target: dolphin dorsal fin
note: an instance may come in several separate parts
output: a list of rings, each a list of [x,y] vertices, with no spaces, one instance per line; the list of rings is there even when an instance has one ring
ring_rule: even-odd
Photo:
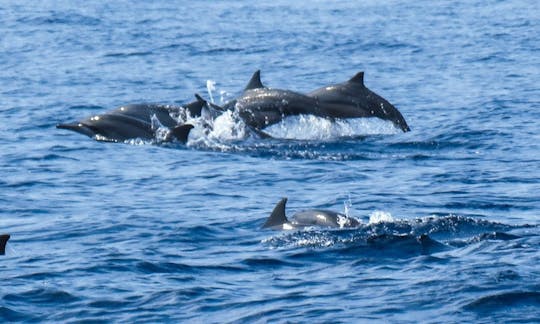
[[[260,70],[256,70],[248,83],[245,88],[244,91],[252,89],[263,88],[264,88],[264,86],[261,81],[260,76]]]
[[[0,235],[0,255],[4,255],[5,254],[5,250],[6,244],[10,237],[10,235],[8,234],[4,234]]]
[[[208,101],[201,97],[199,94],[196,93],[194,94],[198,102],[211,108],[217,111],[224,112],[226,109],[218,105]]]
[[[348,81],[348,82],[353,83],[359,84],[363,86],[364,86],[364,72],[362,71],[360,72],[359,72]]]
[[[197,93],[194,94],[194,95],[198,103],[199,102],[201,105],[201,109],[200,116],[205,120],[207,120],[212,119],[212,115],[209,109],[209,102],[208,102]]]
[[[177,126],[171,130],[170,134],[170,138],[174,138],[178,141],[183,144],[187,143],[190,130],[194,128],[194,126],[189,124],[185,124]]]
[[[206,104],[207,104],[207,101],[203,98],[197,93],[194,94],[194,95],[196,99],[199,103]]]
[[[266,221],[262,227],[263,228],[267,228],[271,227],[280,226],[288,222],[288,220],[285,214],[285,208],[287,200],[287,198],[282,198],[276,205],[270,216]]]

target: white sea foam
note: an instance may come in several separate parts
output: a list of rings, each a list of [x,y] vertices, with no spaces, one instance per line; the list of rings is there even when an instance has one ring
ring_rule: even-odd
[[[345,137],[350,137],[381,134],[394,134],[398,132],[398,129],[394,127],[390,121],[386,121],[376,118],[331,119],[319,117],[311,115],[300,115],[296,116],[288,116],[279,123],[269,126],[263,130],[274,138],[304,140],[330,140]]]
[[[279,123],[265,128],[263,131],[274,138],[283,139],[306,140],[331,140],[348,137],[382,134],[394,134],[398,131],[391,122],[385,121],[375,118],[338,119],[333,120],[309,115],[289,116]],[[215,141],[224,143],[246,139],[252,133],[238,116],[235,111],[227,111],[213,120],[204,119],[199,117],[195,118],[188,117],[185,122],[192,124],[195,128],[191,131],[188,144],[198,143],[216,144]]]
[[[151,126],[154,133],[155,138],[158,143],[165,141],[168,136],[169,136],[170,130],[170,129],[161,124],[161,123],[155,114],[151,116]]]
[[[383,211],[379,211],[377,210],[371,213],[369,217],[369,224],[373,224],[385,222],[393,222],[394,218],[392,217],[391,213]]]

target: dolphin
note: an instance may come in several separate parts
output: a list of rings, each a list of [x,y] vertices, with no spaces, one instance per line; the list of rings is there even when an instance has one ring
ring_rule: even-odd
[[[349,81],[315,90],[306,95],[295,91],[271,88],[264,86],[260,79],[260,69],[254,73],[241,95],[223,105],[223,110],[236,109],[246,125],[259,132],[266,127],[282,121],[285,117],[293,115],[312,115],[325,118],[351,118],[374,117],[392,121],[396,126],[405,132],[411,130],[400,112],[390,103],[364,86],[363,80],[364,72],[359,72]]]
[[[58,124],[56,127],[60,129],[68,129],[88,136],[101,141],[122,142],[129,139],[138,138],[150,140],[155,138],[156,124],[153,120],[154,116],[161,125],[171,129],[164,141],[171,141],[174,139],[186,144],[189,131],[194,126],[179,124],[171,115],[179,115],[188,112],[193,116],[197,116],[201,114],[204,102],[197,100],[182,107],[153,104],[132,104],[120,107],[114,110],[76,122],[63,124]]]
[[[300,229],[306,227],[313,226],[335,228],[348,228],[360,226],[360,222],[356,219],[334,211],[313,209],[299,212],[293,215],[290,220],[286,217],[285,210],[287,198],[282,198],[276,205],[270,216],[263,225],[262,228],[267,228],[275,230],[283,230]]]
[[[364,85],[364,72],[359,72],[346,82],[323,87],[308,93],[307,96],[315,99],[322,114],[338,118],[377,117],[381,119],[390,121],[404,132],[410,131],[410,129],[401,113],[391,104],[385,99],[380,96],[369,89]]]
[[[10,238],[10,235],[8,234],[3,234],[1,235],[0,236],[0,255],[5,255],[5,249],[7,242]]]

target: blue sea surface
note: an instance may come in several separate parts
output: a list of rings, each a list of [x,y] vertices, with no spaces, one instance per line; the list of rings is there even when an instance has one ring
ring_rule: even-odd
[[[323,322],[497,323],[540,322],[540,7],[535,0],[411,1],[229,1],[5,1],[0,4],[0,233],[11,233],[5,256],[0,256],[0,322]],[[401,111],[413,131],[404,134],[385,122],[373,120],[344,121],[339,125],[307,116],[286,120],[272,129],[274,140],[245,137],[229,131],[238,125],[224,119],[211,138],[195,134],[186,145],[148,142],[102,143],[73,132],[54,128],[59,123],[76,121],[130,103],[148,102],[175,104],[190,102],[196,92],[219,103],[238,95],[256,69],[261,69],[264,85],[303,92],[343,81],[364,70],[366,86],[390,101]],[[309,228],[297,231],[269,231],[260,228],[280,198],[288,196],[287,214],[317,207],[338,211],[361,220],[361,226],[351,229]]]

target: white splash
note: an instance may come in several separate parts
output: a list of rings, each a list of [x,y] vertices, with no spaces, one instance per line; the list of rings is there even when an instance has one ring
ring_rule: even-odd
[[[231,96],[227,91],[221,90],[220,91],[220,103],[222,104],[229,100],[229,99]]]
[[[165,141],[169,135],[170,131],[170,129],[161,124],[161,123],[155,114],[151,116],[151,128],[154,133],[155,140],[159,143]]]
[[[375,211],[370,214],[369,219],[369,224],[375,224],[385,222],[393,222],[394,218],[392,217],[391,213],[382,211]]]
[[[212,103],[215,103],[214,100],[212,92],[216,90],[216,82],[212,80],[207,80],[206,83],[207,91],[209,96]]]
[[[350,137],[381,134],[395,134],[400,131],[389,121],[385,121],[378,118],[332,119],[319,117],[311,115],[300,115],[296,116],[290,116],[285,118],[279,123],[269,126],[263,130],[274,138],[304,140],[328,140],[346,137]]]
[[[348,198],[345,202],[344,200],[344,212],[347,217],[351,217],[352,205],[351,197],[349,193]]]
[[[339,214],[337,216],[337,223],[339,226],[339,228],[345,228],[345,227],[350,225],[350,219],[346,216]]]
[[[244,139],[248,136],[249,132],[247,130],[246,126],[234,111],[226,111],[213,120],[207,120],[202,117],[188,118],[185,122],[194,126],[189,135],[188,145],[201,145],[209,147],[222,148],[226,148],[226,143],[228,143]]]
[[[212,136],[218,139],[221,139],[229,141],[234,140],[238,140],[246,138],[248,134],[245,123],[240,119],[234,111],[226,111],[215,119],[213,123],[213,129],[210,134]]]

